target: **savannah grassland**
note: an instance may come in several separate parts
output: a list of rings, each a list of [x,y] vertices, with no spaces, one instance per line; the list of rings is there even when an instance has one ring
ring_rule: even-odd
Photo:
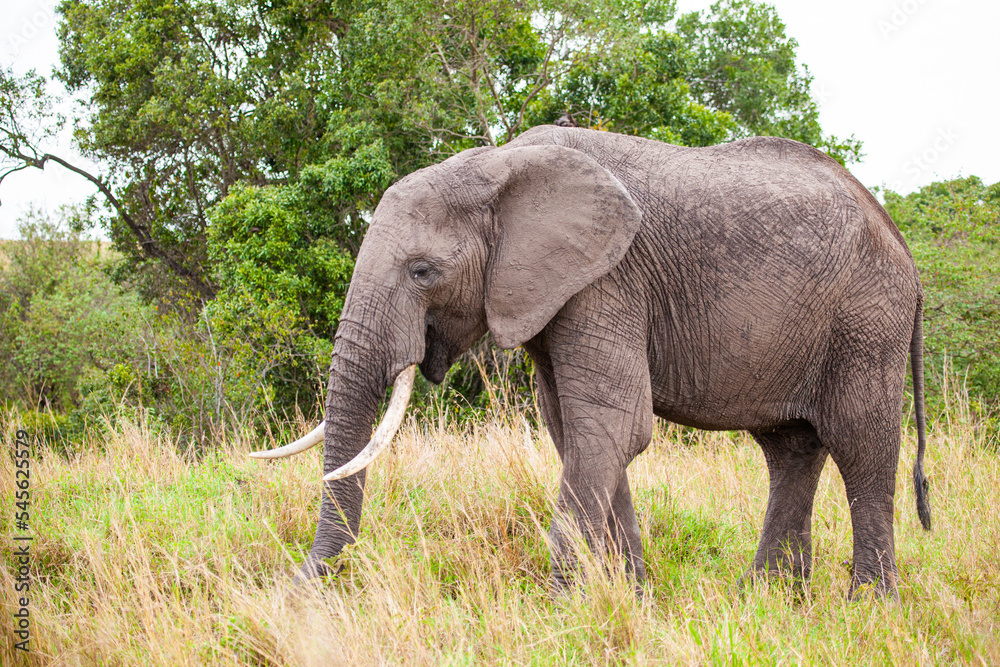
[[[836,467],[828,461],[818,492],[814,517],[814,577],[803,596],[785,583],[739,590],[735,583],[753,554],[765,508],[768,475],[760,451],[746,435],[688,431],[660,425],[652,446],[629,468],[650,571],[645,596],[640,600],[623,574],[586,561],[587,583],[566,599],[550,599],[546,538],[560,468],[550,441],[517,415],[463,428],[410,420],[390,452],[372,467],[360,540],[342,556],[343,573],[312,587],[290,592],[287,580],[312,540],[321,462],[318,451],[274,464],[250,459],[245,452],[266,442],[229,441],[205,457],[186,455],[139,419],[108,421],[107,435],[68,459],[40,445],[34,451],[32,473],[31,655],[15,652],[10,617],[15,604],[11,566],[13,470],[10,457],[2,456],[3,550],[0,662],[4,665],[635,664],[1000,664],[1000,457],[996,433],[974,422],[962,397],[952,400],[930,429],[927,469],[932,483],[934,530],[926,534],[918,524],[909,472],[915,449],[912,426],[907,427],[897,481],[895,527],[901,579],[899,602],[846,602],[851,544],[849,509]],[[16,425],[9,414],[2,423],[5,440],[12,439]]]

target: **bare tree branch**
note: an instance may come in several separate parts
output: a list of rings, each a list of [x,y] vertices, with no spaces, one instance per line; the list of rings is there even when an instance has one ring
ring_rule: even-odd
[[[44,170],[46,162],[52,161],[83,177],[95,185],[107,201],[113,208],[135,237],[139,250],[145,257],[159,259],[178,275],[188,280],[202,298],[211,299],[215,293],[214,288],[204,281],[202,277],[173,258],[160,247],[153,238],[146,227],[137,223],[124,206],[102,179],[79,167],[53,154],[45,153],[40,156],[27,154],[18,148],[0,145],[0,150],[9,157],[18,160],[21,164],[0,175],[0,182],[11,173],[29,167]],[[8,136],[12,136],[9,131],[5,131]]]

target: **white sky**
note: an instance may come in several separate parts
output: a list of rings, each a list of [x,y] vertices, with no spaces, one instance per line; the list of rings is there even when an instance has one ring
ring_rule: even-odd
[[[905,194],[931,182],[960,175],[978,175],[987,183],[1000,182],[1000,135],[996,127],[1000,98],[1000,3],[984,0],[840,0],[836,3],[811,0],[772,0],[790,35],[799,41],[798,59],[814,74],[813,92],[820,105],[823,131],[842,137],[853,134],[864,142],[865,159],[850,169],[866,186],[886,185]],[[34,68],[48,76],[58,60],[54,9],[57,0],[0,0],[0,61],[22,72]],[[32,205],[55,214],[60,205],[81,201],[96,191],[88,182],[52,163],[43,173],[31,168],[8,177],[0,187],[0,239],[17,237],[16,220]],[[67,133],[48,150],[97,173],[100,169],[77,154]],[[678,0],[679,12],[708,8],[710,0]]]

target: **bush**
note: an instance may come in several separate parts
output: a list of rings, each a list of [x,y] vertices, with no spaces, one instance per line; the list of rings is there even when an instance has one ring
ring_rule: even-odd
[[[21,241],[4,244],[5,265],[0,270],[0,354],[10,362],[0,366],[0,391],[4,400],[17,400],[39,409],[67,412],[80,406],[82,398],[79,386],[82,376],[97,369],[109,369],[121,360],[135,356],[139,330],[150,309],[134,295],[114,284],[104,271],[110,255],[100,242],[85,239],[80,234],[34,213],[20,224]]]
[[[931,184],[905,197],[892,192],[885,192],[886,208],[906,237],[918,266],[925,293],[924,315],[925,357],[930,376],[929,389],[934,396],[940,396],[940,377],[947,359],[966,380],[971,394],[988,408],[1000,407],[1000,183],[987,187],[976,176]]]
[[[233,308],[234,299],[202,309],[200,302],[174,294],[170,308],[146,303],[132,286],[115,284],[109,276],[122,259],[99,242],[85,239],[66,225],[32,213],[20,226],[21,240],[4,243],[0,275],[0,354],[10,362],[0,365],[0,400],[14,407],[33,431],[61,451],[71,451],[87,432],[112,425],[124,414],[167,429],[184,447],[248,427],[261,428],[284,421],[290,415],[275,408],[275,396],[283,385],[272,377],[272,372],[304,348],[308,357],[308,386],[302,402],[315,413],[316,379],[329,359],[329,344],[294,344],[299,320],[280,307],[256,309],[256,317],[228,327],[226,306]]]
[[[230,354],[231,370],[239,378],[246,378],[246,391],[259,393],[257,404],[280,416],[290,416],[304,406],[313,416],[320,411],[314,400],[329,364],[333,337],[354,268],[354,255],[363,233],[363,221],[353,218],[350,212],[358,210],[357,200],[388,186],[394,176],[384,150],[379,142],[357,149],[350,157],[340,157],[304,168],[300,180],[290,185],[264,187],[238,186],[213,210],[208,244],[220,292],[206,308],[206,316]]]

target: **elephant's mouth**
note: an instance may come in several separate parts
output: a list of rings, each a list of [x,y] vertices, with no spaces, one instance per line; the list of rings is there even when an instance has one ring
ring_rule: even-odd
[[[438,334],[433,324],[428,322],[425,334],[425,353],[423,361],[419,365],[420,370],[424,377],[435,384],[439,384],[444,380],[445,376],[453,361],[453,354],[449,347]]]

